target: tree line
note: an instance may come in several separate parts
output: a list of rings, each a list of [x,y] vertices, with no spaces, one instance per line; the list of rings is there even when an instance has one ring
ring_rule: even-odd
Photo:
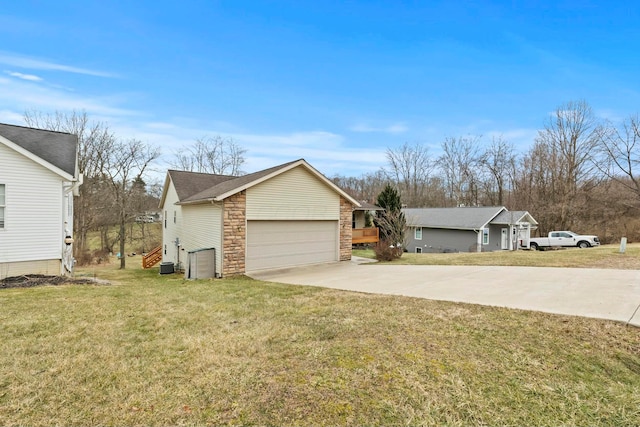
[[[420,143],[405,143],[397,148],[386,150],[386,165],[379,170],[359,177],[337,176],[331,180],[357,199],[373,203],[387,183],[392,183],[400,193],[403,205],[411,207],[504,206],[511,210],[528,210],[539,223],[537,232],[542,235],[553,229],[575,229],[582,232],[597,234],[607,243],[625,236],[632,240],[640,240],[640,180],[638,168],[640,160],[640,120],[635,114],[617,122],[598,120],[587,101],[571,101],[558,107],[539,130],[530,148],[525,153],[518,153],[514,145],[502,137],[495,137],[483,144],[481,136],[448,137],[442,141],[439,156],[432,155],[427,145]]]
[[[398,192],[403,204],[409,207],[504,206],[511,210],[528,210],[539,223],[538,232],[544,234],[553,229],[574,229],[583,233],[598,234],[605,243],[625,236],[631,241],[640,240],[640,178],[638,174],[640,159],[640,120],[637,115],[615,122],[598,120],[586,101],[572,101],[558,107],[540,129],[528,151],[519,154],[512,142],[497,136],[486,142],[480,136],[447,137],[442,141],[439,155],[434,156],[425,143],[408,143],[386,150],[386,164],[377,171],[357,177],[335,176],[331,180],[358,200],[374,203],[388,184]],[[148,183],[149,172],[160,156],[160,148],[136,139],[121,140],[104,122],[93,121],[83,112],[45,114],[37,111],[26,111],[23,119],[28,126],[78,135],[78,168],[84,180],[74,201],[74,255],[80,263],[90,260],[89,233],[99,231],[101,250],[113,252],[115,247],[121,253],[121,268],[125,267],[125,242],[134,233],[130,226],[138,215],[157,209],[162,183]],[[171,167],[181,170],[241,176],[246,150],[230,137],[205,136],[173,153]]]

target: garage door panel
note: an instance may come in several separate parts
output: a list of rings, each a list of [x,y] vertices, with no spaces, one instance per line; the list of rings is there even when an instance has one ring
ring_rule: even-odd
[[[336,261],[338,260],[338,221],[248,221],[247,228],[247,247],[246,270],[250,271]]]

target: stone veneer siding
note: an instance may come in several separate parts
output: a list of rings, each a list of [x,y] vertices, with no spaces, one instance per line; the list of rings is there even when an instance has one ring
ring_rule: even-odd
[[[245,273],[246,236],[246,192],[242,191],[224,200],[223,227],[223,276],[236,275]]]
[[[339,226],[340,230],[340,261],[346,261],[351,260],[352,252],[352,218],[353,206],[351,203],[341,196],[340,199],[340,222]]]

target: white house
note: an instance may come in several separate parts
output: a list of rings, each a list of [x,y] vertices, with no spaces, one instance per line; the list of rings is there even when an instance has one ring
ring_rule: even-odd
[[[72,236],[73,216],[73,194],[79,184],[77,161],[77,137],[71,134],[4,124],[0,124],[0,279],[12,276],[30,274],[61,275],[73,270],[72,246],[69,242]]]
[[[185,277],[194,278],[234,275],[259,270],[331,262],[351,259],[352,225],[352,209],[360,204],[321,174],[304,160],[300,159],[258,172],[238,177],[171,170],[167,173],[160,205],[163,212],[163,262],[171,262],[185,269]],[[204,272],[199,272],[204,264]]]

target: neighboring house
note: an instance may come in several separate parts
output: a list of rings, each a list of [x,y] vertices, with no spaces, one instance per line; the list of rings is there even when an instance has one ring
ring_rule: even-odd
[[[252,271],[347,260],[351,259],[352,231],[352,209],[360,204],[339,188],[305,161],[301,159],[255,173],[238,177],[169,170],[166,177],[160,204],[163,216],[163,263],[171,262],[184,270],[187,278],[218,277],[241,274]],[[199,263],[207,262],[207,267],[202,274],[194,259]]]
[[[73,220],[73,196],[79,184],[77,161],[77,137],[71,134],[4,124],[0,124],[0,279],[12,276],[30,274],[61,275],[73,270],[72,247],[71,243]]]
[[[513,250],[519,247],[528,247],[531,230],[537,228],[537,221],[526,211],[509,211],[504,207],[460,207],[456,208],[439,208],[403,209],[408,225],[405,247],[408,252],[424,253],[429,252],[472,252],[506,250]]]
[[[354,208],[352,219],[352,244],[364,244],[377,243],[379,240],[379,231],[377,227],[373,226],[373,217],[376,211],[382,211],[385,209],[379,206],[366,202],[362,201],[359,206]],[[370,215],[371,225],[367,226],[366,216]]]

